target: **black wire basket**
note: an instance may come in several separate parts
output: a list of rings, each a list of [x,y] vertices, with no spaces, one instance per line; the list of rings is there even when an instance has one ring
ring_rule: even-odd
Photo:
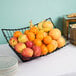
[[[21,31],[23,34],[25,30],[29,29],[29,27],[19,28],[19,29],[1,29],[4,36],[6,40],[8,43],[11,49],[17,54],[17,56],[22,60],[22,62],[26,62],[37,58],[42,57],[42,56],[39,56],[39,57],[31,57],[31,58],[24,57],[22,55],[15,51],[15,49],[9,44],[9,39],[12,37],[13,37],[13,34],[15,31]],[[52,21],[52,19],[51,18],[47,18],[46,21],[49,20],[53,23],[55,29],[56,27]],[[62,48],[58,48],[55,51],[51,52],[52,53]],[[66,45],[64,47],[70,43],[66,43]],[[38,23],[34,25],[38,25]],[[51,53],[48,53],[47,55]],[[43,55],[43,56],[46,56],[46,55]],[[63,48],[63,47],[62,47]]]

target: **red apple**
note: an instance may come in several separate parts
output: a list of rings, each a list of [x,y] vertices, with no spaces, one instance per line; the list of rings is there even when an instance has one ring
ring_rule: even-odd
[[[23,34],[19,36],[18,39],[19,42],[23,42],[23,43],[27,41],[28,41],[28,39],[26,35]]]
[[[28,48],[32,48],[33,44],[33,42],[31,41],[26,41],[26,43],[25,43]]]
[[[15,49],[18,53],[22,53],[23,49],[27,47],[26,46],[24,43],[18,43],[17,45],[16,43]]]
[[[17,38],[13,37],[11,39],[10,37],[9,43],[13,48],[17,43]]]
[[[27,57],[32,57],[33,55],[33,50],[29,48],[24,48],[22,54],[22,56]]]
[[[35,44],[32,48],[34,52],[34,57],[37,57],[41,55],[41,48],[39,46],[35,46]]]

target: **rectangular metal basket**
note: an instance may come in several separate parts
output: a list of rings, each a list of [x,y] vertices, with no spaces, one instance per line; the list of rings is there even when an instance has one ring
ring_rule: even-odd
[[[15,31],[21,31],[23,34],[25,30],[29,29],[29,27],[19,28],[19,29],[1,29],[4,36],[7,41],[11,49],[17,54],[17,55],[23,62],[26,62],[40,57],[42,57],[42,56],[39,56],[39,57],[31,57],[31,58],[26,58],[26,57],[24,57],[22,55],[15,51],[15,49],[9,44],[9,40],[11,37],[13,37],[13,34]],[[47,18],[46,21],[49,20],[53,23],[51,18]],[[58,48],[55,51],[51,52],[52,53],[62,48]],[[57,27],[53,24],[55,29]],[[67,42],[65,46],[69,44]],[[34,25],[38,25],[38,23]],[[47,55],[50,54],[49,52]],[[43,56],[46,56],[46,55],[43,55]],[[62,47],[63,48],[63,47]]]

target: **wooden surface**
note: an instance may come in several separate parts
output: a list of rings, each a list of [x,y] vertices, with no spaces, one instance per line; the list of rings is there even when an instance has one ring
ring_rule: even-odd
[[[64,16],[63,21],[63,33],[67,40],[68,38],[68,31],[70,23],[71,22],[76,22],[76,17],[74,18],[69,18],[66,16]]]

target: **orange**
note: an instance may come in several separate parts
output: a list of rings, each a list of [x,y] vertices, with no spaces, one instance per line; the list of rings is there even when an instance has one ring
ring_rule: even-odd
[[[43,30],[39,30],[38,33],[43,33],[45,31]]]
[[[39,24],[38,22],[38,27],[40,30],[43,29],[43,26],[42,26],[45,21],[44,19],[43,22],[42,20]]]
[[[39,30],[38,29],[36,26],[32,26],[34,27],[30,28],[30,32],[34,32],[32,33],[37,34]]]
[[[60,48],[64,46],[65,44],[65,39],[62,37],[61,37],[57,40],[58,46],[58,48]]]
[[[55,40],[56,40],[60,38],[61,36],[61,31],[59,29],[55,28],[53,29],[49,32],[49,36],[53,37],[51,38]]]
[[[47,37],[44,37],[43,41],[46,45],[47,44],[51,43],[52,39],[50,36],[45,36]]]
[[[49,34],[45,32],[43,33],[44,37],[45,37]]]
[[[44,37],[45,37],[49,34],[46,32],[42,29],[41,31],[40,29],[38,33],[43,33]]]
[[[27,32],[27,36],[30,41],[33,41],[35,38],[35,36],[33,32],[29,32],[28,34]]]
[[[22,35],[22,32],[18,31],[17,31],[13,33],[13,36],[17,38],[21,35]]]
[[[43,28],[48,28],[52,29],[53,27],[53,25],[51,21],[45,21],[43,24]]]
[[[53,29],[53,25],[51,21],[45,21],[43,24],[43,28],[45,32],[47,32]]]
[[[51,43],[53,46],[54,44],[54,51],[58,46],[58,44],[56,40],[52,40]]]
[[[25,30],[24,34],[26,34],[26,36],[29,32],[29,30]]]
[[[42,45],[42,43],[40,39],[35,39],[34,42],[35,45],[40,46]]]
[[[54,51],[54,45],[52,45],[51,43],[47,45],[48,51],[50,53]]]
[[[38,29],[36,26],[34,26],[33,22],[32,24],[32,19],[30,22],[30,32],[34,32],[32,33],[37,34],[39,30]]]
[[[37,39],[43,40],[44,36],[42,32],[39,32],[36,36]]]
[[[48,28],[43,28],[44,32],[49,32],[50,30],[49,26]]]
[[[43,44],[41,46],[41,55],[45,55],[49,52],[48,51],[47,47]]]

